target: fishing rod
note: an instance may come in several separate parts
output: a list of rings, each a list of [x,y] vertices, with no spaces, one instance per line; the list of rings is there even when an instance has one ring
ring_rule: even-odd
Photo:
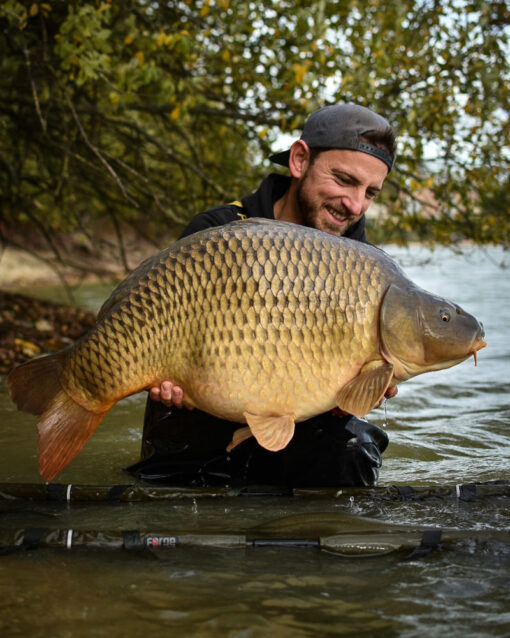
[[[19,483],[0,483],[0,500],[9,501],[18,500],[64,502],[141,502],[180,499],[195,499],[269,496],[274,497],[319,498],[350,501],[354,498],[368,498],[376,500],[393,501],[455,500],[466,501],[495,498],[510,498],[510,481],[490,481],[492,482],[449,485],[411,486],[385,486],[366,488],[291,488],[268,486],[218,487],[174,487],[142,484],[94,485]]]
[[[370,523],[370,529],[360,528],[366,522],[358,521],[354,524],[357,529],[338,529],[336,518],[334,528],[315,530],[308,525],[299,529],[279,529],[270,523],[242,534],[193,533],[159,530],[154,531],[140,530],[23,528],[19,529],[0,528],[0,554],[43,547],[74,549],[131,550],[138,551],[160,549],[166,550],[192,547],[234,549],[252,549],[265,547],[318,549],[334,553],[340,556],[377,556],[408,551],[410,558],[423,556],[431,551],[467,544],[471,547],[492,543],[510,544],[510,532],[506,530],[482,530],[428,529],[386,525],[377,521]],[[62,484],[0,484],[0,499],[9,507],[21,501],[78,502],[142,502],[181,499],[282,496],[286,497],[345,500],[368,498],[389,501],[456,500],[467,501],[492,498],[505,499],[510,497],[510,481],[496,481],[492,482],[444,486],[397,486],[366,488],[332,488],[296,489],[265,486],[254,486],[234,488],[213,488],[153,486],[135,484],[106,486]]]
[[[467,545],[471,552],[474,546],[485,546],[491,543],[510,544],[510,530],[456,530],[444,529],[387,530],[383,529],[357,532],[350,531],[312,538],[265,536],[258,534],[224,534],[190,533],[174,534],[167,531],[156,532],[135,530],[124,531],[103,529],[98,530],[27,528],[14,530],[0,528],[0,555],[39,548],[118,550],[139,551],[162,550],[175,550],[179,548],[200,548],[238,550],[265,548],[292,549],[314,549],[323,550],[344,557],[380,556],[397,553],[408,552],[407,558],[419,558],[435,550],[454,549]]]

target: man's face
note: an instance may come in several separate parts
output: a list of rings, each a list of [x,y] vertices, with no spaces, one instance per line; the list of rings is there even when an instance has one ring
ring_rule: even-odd
[[[306,225],[339,236],[344,235],[348,228],[360,219],[381,189],[387,173],[387,166],[380,160],[363,152],[334,149],[321,152],[299,181],[297,191],[297,202],[302,221]]]

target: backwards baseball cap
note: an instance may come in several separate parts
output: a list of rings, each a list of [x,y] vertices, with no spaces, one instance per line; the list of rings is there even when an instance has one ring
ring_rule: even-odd
[[[385,150],[375,145],[362,140],[363,136],[373,132],[384,132],[391,128],[386,119],[365,107],[353,104],[341,104],[323,107],[310,115],[305,124],[300,138],[311,148],[340,149],[356,150],[373,156],[384,162],[388,168],[388,173],[392,169],[395,158]],[[269,158],[272,162],[284,166],[288,166],[290,150],[271,155]]]

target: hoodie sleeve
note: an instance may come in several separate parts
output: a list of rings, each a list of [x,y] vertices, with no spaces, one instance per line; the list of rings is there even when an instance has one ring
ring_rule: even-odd
[[[191,221],[179,237],[182,238],[188,236],[205,229],[223,225],[236,220],[244,218],[243,212],[243,208],[235,205],[222,205],[198,214]]]
[[[359,241],[363,243],[369,243],[366,236],[365,227],[365,216],[363,215],[359,221],[349,228],[345,235],[347,237]]]

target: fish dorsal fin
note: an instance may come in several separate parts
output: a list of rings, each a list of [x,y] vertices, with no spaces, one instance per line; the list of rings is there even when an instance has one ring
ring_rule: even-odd
[[[372,362],[362,368],[361,373],[345,385],[337,394],[337,405],[343,411],[356,416],[362,417],[369,413],[382,399],[391,382],[394,368],[392,364],[385,362],[377,362],[376,365]]]
[[[285,448],[294,435],[295,423],[295,415],[289,414],[278,416],[268,416],[254,415],[245,411],[244,416],[254,437],[261,446],[271,451],[277,451]]]

